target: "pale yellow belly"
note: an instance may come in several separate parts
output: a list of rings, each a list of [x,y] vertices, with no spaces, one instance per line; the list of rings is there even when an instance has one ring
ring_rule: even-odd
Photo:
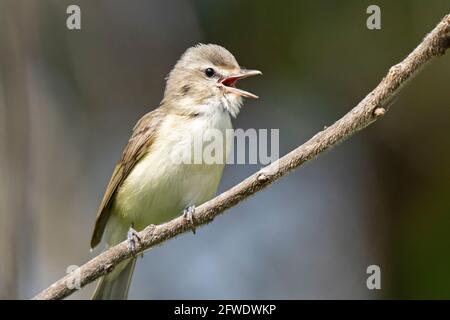
[[[223,172],[224,164],[175,164],[168,155],[175,148],[182,148],[185,143],[183,136],[179,135],[156,141],[150,152],[139,161],[116,192],[111,209],[111,214],[105,230],[105,238],[108,244],[112,245],[124,240],[131,224],[138,231],[151,224],[160,224],[180,215],[185,208],[191,205],[199,205],[212,198],[215,194]],[[173,139],[168,142],[169,138]]]

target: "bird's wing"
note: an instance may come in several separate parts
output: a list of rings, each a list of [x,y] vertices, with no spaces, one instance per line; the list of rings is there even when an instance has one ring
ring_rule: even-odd
[[[97,213],[95,225],[91,240],[91,248],[93,248],[100,242],[107,222],[110,215],[110,208],[116,191],[142,156],[147,153],[155,138],[157,130],[164,117],[164,113],[159,108],[144,115],[137,123],[133,129],[133,133],[124,150],[121,159],[117,164],[108,185],[102,201]]]

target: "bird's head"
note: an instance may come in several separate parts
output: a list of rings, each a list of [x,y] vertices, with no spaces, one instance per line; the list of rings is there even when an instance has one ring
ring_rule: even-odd
[[[251,98],[258,98],[257,96],[249,92],[236,88],[236,81],[250,76],[262,74],[259,70],[248,70],[240,67],[235,58],[230,52],[221,46],[210,44],[200,44],[188,49],[181,57],[167,77],[167,81],[163,104],[171,105],[170,107],[189,114],[207,113],[221,111],[225,110],[235,117],[239,112],[242,102],[242,97]]]

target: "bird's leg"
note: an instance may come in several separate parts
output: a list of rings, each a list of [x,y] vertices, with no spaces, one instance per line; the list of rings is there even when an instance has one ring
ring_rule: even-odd
[[[132,227],[134,227],[134,223],[132,223],[128,231],[127,235],[128,249],[134,253],[135,253],[136,249],[136,242],[140,242],[140,238],[137,231]]]
[[[193,214],[195,211],[195,205],[191,205],[189,206],[183,210],[183,218],[187,220],[189,223],[192,231],[194,235],[196,233],[196,231],[193,219]]]

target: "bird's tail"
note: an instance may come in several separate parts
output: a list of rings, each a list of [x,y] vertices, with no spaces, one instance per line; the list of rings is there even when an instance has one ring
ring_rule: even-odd
[[[126,300],[127,298],[132,276],[137,258],[133,258],[120,263],[113,272],[105,276],[101,277],[99,281],[92,297],[92,300]]]

